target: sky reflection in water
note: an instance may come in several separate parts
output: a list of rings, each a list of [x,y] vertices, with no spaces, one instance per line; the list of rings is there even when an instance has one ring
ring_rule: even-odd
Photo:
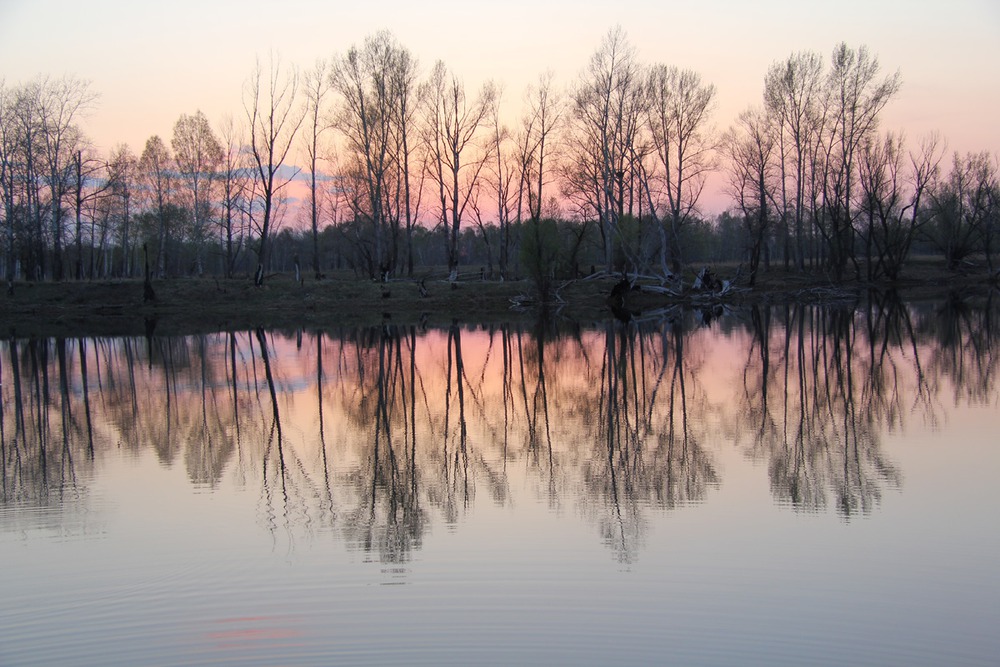
[[[0,611],[0,664],[185,664],[232,660],[248,664],[412,663],[985,664],[1000,653],[998,597],[995,472],[1000,459],[990,435],[997,427],[995,311],[956,303],[916,308],[889,301],[860,311],[798,307],[751,310],[704,326],[694,314],[658,323],[612,323],[572,330],[456,327],[429,331],[392,325],[363,331],[221,333],[191,338],[6,340],[0,345],[4,458],[0,538],[7,574]]]

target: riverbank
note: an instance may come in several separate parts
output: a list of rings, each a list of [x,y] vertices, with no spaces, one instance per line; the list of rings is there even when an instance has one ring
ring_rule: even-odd
[[[345,275],[296,283],[291,276],[271,275],[262,288],[255,288],[249,279],[190,278],[154,280],[155,301],[145,302],[142,280],[15,283],[13,296],[0,291],[0,336],[144,335],[153,327],[158,334],[181,334],[262,327],[294,329],[376,325],[385,322],[439,326],[458,323],[534,322],[543,310],[528,280],[500,282],[473,278],[451,284],[445,280],[396,280],[382,284]],[[694,296],[631,291],[624,300],[628,310],[634,314],[685,304],[726,304],[736,306],[790,302],[859,302],[873,289],[881,293],[892,291],[909,300],[941,299],[955,293],[964,298],[983,298],[998,287],[982,267],[958,272],[948,271],[938,261],[915,262],[904,279],[895,283],[850,281],[834,284],[825,276],[775,270],[761,275],[753,288],[737,281],[728,293],[717,297],[704,292]],[[614,316],[608,297],[619,278],[600,276],[558,283],[557,298],[547,306],[548,315],[584,324]]]

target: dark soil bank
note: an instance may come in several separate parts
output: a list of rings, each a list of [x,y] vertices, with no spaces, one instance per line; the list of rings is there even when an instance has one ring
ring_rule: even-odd
[[[754,287],[738,282],[722,295],[709,291],[691,292],[690,286],[667,293],[655,281],[641,280],[617,302],[609,298],[620,276],[600,276],[558,283],[554,295],[544,304],[528,281],[495,281],[469,280],[451,284],[443,280],[401,280],[379,283],[348,277],[296,283],[288,276],[273,276],[259,289],[248,279],[170,279],[153,281],[155,301],[145,301],[142,280],[50,283],[15,283],[13,293],[0,292],[0,335],[33,336],[119,335],[180,334],[254,328],[321,328],[341,326],[369,326],[382,323],[439,325],[521,321],[532,322],[543,316],[561,318],[581,324],[677,307],[714,305],[743,306],[789,302],[861,304],[871,293],[894,294],[908,300],[954,298],[984,300],[997,291],[997,283],[983,269],[951,273],[931,262],[912,268],[907,279],[892,284],[852,281],[835,285],[823,276],[775,271],[762,275]]]

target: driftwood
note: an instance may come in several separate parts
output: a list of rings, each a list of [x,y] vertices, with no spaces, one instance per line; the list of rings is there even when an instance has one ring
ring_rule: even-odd
[[[677,302],[700,306],[715,304],[736,291],[732,281],[717,278],[708,267],[703,267],[696,276],[690,287],[685,287],[675,274],[656,276],[646,276],[638,274],[622,274],[621,278],[611,289],[607,300],[613,309],[623,309],[628,295],[634,292],[662,296],[673,302]],[[649,281],[640,284],[640,280]]]
[[[637,287],[641,292],[658,294],[667,295],[675,297],[680,297],[681,293],[673,288],[651,285],[641,285]]]

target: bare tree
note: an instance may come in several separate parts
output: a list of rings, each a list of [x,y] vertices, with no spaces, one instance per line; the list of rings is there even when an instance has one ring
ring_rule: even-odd
[[[19,241],[20,257],[11,256],[11,261],[22,260],[24,276],[40,280],[44,278],[46,266],[46,232],[43,213],[44,201],[43,196],[44,164],[41,127],[39,121],[38,102],[42,83],[39,78],[15,88],[8,99],[8,108],[5,126],[9,152],[7,162],[9,188],[8,203],[13,207],[9,218],[11,242]]]
[[[182,114],[174,126],[172,143],[178,174],[187,184],[190,192],[191,230],[191,240],[195,247],[196,273],[201,276],[204,270],[203,261],[203,249],[207,235],[207,224],[211,217],[212,198],[210,192],[217,171],[223,160],[223,149],[204,114],[199,110],[192,116]]]
[[[899,71],[879,79],[879,61],[863,45],[855,51],[842,42],[833,51],[830,71],[827,78],[826,101],[829,110],[824,143],[825,162],[824,199],[825,224],[821,229],[830,251],[830,263],[835,275],[841,278],[848,262],[854,260],[853,250],[855,213],[853,206],[857,175],[857,162],[860,150],[869,137],[877,131],[880,112],[900,89],[901,77]]]
[[[4,276],[8,284],[8,293],[12,293],[17,261],[15,241],[15,178],[18,162],[18,146],[16,128],[16,91],[7,87],[4,80],[0,78],[0,199],[2,199],[3,227],[3,235],[6,246],[2,259],[5,266]]]
[[[306,150],[310,174],[310,226],[313,250],[312,265],[316,281],[321,278],[319,243],[320,195],[318,169],[319,169],[322,135],[331,127],[326,117],[326,103],[328,95],[331,90],[329,63],[325,60],[319,59],[312,70],[306,73],[303,91],[306,101],[306,112],[308,132],[305,137]]]
[[[549,183],[551,178],[549,162],[553,151],[552,144],[553,135],[561,126],[565,112],[562,98],[554,89],[553,76],[550,72],[540,75],[537,86],[530,86],[525,94],[526,112],[522,118],[519,142],[520,151],[521,175],[519,186],[518,218],[521,218],[522,199],[526,197],[530,219],[537,221],[541,216],[541,211],[544,200],[544,186]]]
[[[488,273],[492,278],[494,269],[494,253],[493,242],[497,243],[497,256],[500,278],[506,279],[509,242],[509,225],[515,213],[515,185],[518,170],[513,157],[513,150],[510,129],[501,121],[501,106],[502,92],[498,92],[491,105],[488,116],[489,138],[488,152],[490,156],[485,175],[478,185],[472,203],[475,220],[487,249]],[[484,208],[495,212],[499,238],[495,238],[484,214]],[[493,203],[487,208],[482,200],[484,190],[488,190]]]
[[[779,126],[778,145],[780,156],[781,182],[780,199],[781,226],[784,260],[787,268],[791,254],[790,246],[789,214],[794,222],[795,238],[795,262],[799,270],[804,269],[806,252],[805,243],[806,196],[809,176],[807,170],[813,163],[810,157],[822,120],[823,68],[822,55],[812,52],[800,52],[770,67],[765,80],[764,100],[767,108],[774,116]]]
[[[734,127],[725,134],[721,145],[729,164],[727,189],[740,212],[749,240],[749,285],[754,285],[772,217],[771,213],[777,164],[775,157],[780,129],[768,113],[760,108],[750,108],[741,113]]]
[[[668,211],[669,232],[667,241],[671,265],[675,272],[680,270],[681,260],[680,233],[683,226],[690,222],[704,188],[706,175],[714,166],[712,157],[714,138],[708,125],[715,97],[715,85],[702,83],[700,75],[693,71],[660,64],[652,67],[647,76],[647,111],[646,116],[654,154],[663,179]]]
[[[369,257],[369,274],[384,277],[395,272],[398,261],[400,222],[405,217],[409,235],[412,225],[409,174],[410,138],[415,82],[415,63],[408,51],[399,45],[390,33],[383,31],[367,38],[361,48],[354,46],[334,64],[331,74],[332,87],[340,94],[341,103],[335,121],[347,141],[353,188],[349,201],[353,202],[355,217],[370,221],[373,249]]]
[[[139,170],[146,197],[153,210],[156,220],[157,254],[155,260],[157,274],[161,276],[165,275],[167,266],[171,219],[169,208],[175,196],[175,178],[170,169],[172,158],[166,145],[157,134],[148,139],[139,161]]]
[[[249,148],[262,202],[261,220],[256,225],[258,234],[257,253],[258,263],[254,283],[262,287],[268,261],[269,241],[279,193],[295,177],[282,171],[305,114],[297,104],[298,84],[298,71],[293,67],[284,68],[279,60],[271,55],[266,73],[259,60],[244,87],[244,106],[250,134]]]
[[[419,171],[421,175],[420,181],[415,185],[411,182],[411,162],[421,151],[418,129],[418,115],[421,103],[418,81],[418,62],[407,49],[398,48],[390,80],[395,100],[394,110],[396,114],[394,137],[397,172],[396,183],[397,215],[401,215],[405,224],[407,275],[412,277],[414,265],[413,231],[418,219],[425,171],[422,167]]]
[[[425,125],[430,160],[428,166],[439,197],[439,221],[447,236],[448,269],[453,279],[456,275],[459,263],[459,233],[465,211],[475,191],[477,181],[488,158],[488,150],[475,144],[481,129],[487,122],[489,111],[498,91],[492,83],[485,83],[475,100],[468,100],[463,84],[458,77],[448,72],[443,62],[437,61],[426,85],[426,112]]]
[[[108,164],[108,177],[110,185],[110,207],[118,221],[118,232],[120,236],[121,254],[121,263],[118,274],[124,277],[129,277],[133,274],[132,255],[133,234],[132,225],[132,209],[138,175],[138,159],[127,145],[123,144],[113,149]],[[93,265],[91,271],[92,275],[94,271]]]
[[[98,201],[110,193],[111,183],[108,163],[96,156],[92,150],[77,149],[71,168],[72,204],[75,216],[74,236],[75,244],[74,277],[78,280],[84,279],[84,231],[83,218],[85,207],[93,209]],[[95,230],[96,221],[92,211],[90,222],[90,244],[91,265],[93,267]],[[93,278],[92,270],[89,277]]]
[[[237,261],[244,244],[248,230],[245,222],[250,216],[253,197],[248,194],[251,189],[247,182],[251,179],[247,152],[245,150],[244,134],[231,116],[223,120],[221,131],[221,142],[223,149],[222,162],[217,177],[219,184],[221,208],[219,222],[224,268],[224,274],[228,279],[233,277]]]
[[[63,254],[63,199],[66,194],[72,162],[82,136],[76,122],[98,96],[90,90],[90,82],[69,76],[59,79],[41,78],[34,89],[37,93],[36,106],[51,206],[50,217],[53,252],[53,276],[57,281],[64,278]]]
[[[997,234],[1000,234],[1000,155],[994,154],[983,171],[983,183],[984,189],[983,196],[985,200],[986,213],[982,230],[983,246],[990,273],[999,278],[994,263],[995,242]]]
[[[929,213],[933,216],[927,237],[944,256],[949,269],[957,269],[976,251],[984,252],[992,269],[992,250],[991,243],[997,222],[998,213],[996,208],[998,180],[996,163],[986,151],[960,156],[957,152],[953,158],[953,164],[949,176],[929,190],[931,202]]]
[[[583,212],[589,209],[597,216],[603,242],[606,268],[610,271],[615,267],[615,248],[619,233],[619,222],[625,211],[625,185],[634,178],[635,143],[638,135],[641,83],[641,70],[635,58],[634,50],[619,26],[610,31],[594,54],[571,95],[571,113],[572,123],[564,165],[566,193],[577,200]]]
[[[72,194],[78,154],[83,144],[82,134],[76,123],[97,96],[89,90],[89,83],[67,76],[60,79],[38,77],[11,90],[2,85],[2,167],[0,171],[7,227],[8,279],[16,272],[15,245],[20,243],[26,274],[41,279],[47,274],[46,262],[50,248],[52,255],[52,277],[61,280],[64,276],[63,248],[68,197]]]
[[[897,280],[917,234],[927,221],[927,216],[923,215],[922,203],[926,190],[937,178],[942,153],[936,134],[922,141],[919,153],[909,155],[909,174],[904,173],[906,160],[903,136],[889,133],[882,137],[874,137],[862,146],[859,162],[860,200],[858,206],[865,224],[863,232],[868,280],[873,280],[884,275],[891,280]]]
[[[521,118],[517,134],[504,140],[511,141],[516,154],[507,156],[506,163],[513,161],[517,179],[516,192],[506,192],[505,199],[498,198],[498,209],[501,201],[506,201],[504,212],[498,219],[500,235],[499,257],[501,277],[507,277],[511,240],[511,205],[516,222],[521,223],[525,217],[525,207],[529,221],[537,224],[541,218],[546,186],[551,184],[555,172],[553,155],[556,142],[556,134],[562,125],[565,112],[563,99],[554,88],[552,72],[547,72],[539,77],[538,83],[527,88],[524,97],[525,111]],[[500,158],[498,154],[493,156],[499,173]],[[510,202],[510,196],[516,196],[516,201]],[[586,219],[581,228],[586,229]]]

